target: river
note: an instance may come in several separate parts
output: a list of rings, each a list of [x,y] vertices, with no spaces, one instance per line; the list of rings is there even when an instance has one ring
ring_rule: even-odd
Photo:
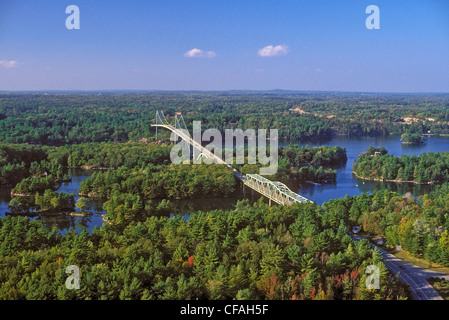
[[[348,160],[346,164],[337,169],[337,178],[335,183],[327,184],[315,184],[309,183],[299,186],[290,186],[296,192],[320,205],[328,200],[343,197],[347,194],[351,196],[373,191],[384,188],[403,194],[410,192],[416,197],[432,190],[432,186],[409,183],[381,182],[358,179],[352,173],[352,165],[354,160],[358,158],[359,154],[371,146],[375,147],[382,146],[386,147],[389,153],[398,156],[405,154],[419,154],[425,152],[449,152],[449,137],[439,137],[429,136],[425,145],[406,145],[401,143],[399,136],[376,137],[356,137],[338,136],[328,141],[308,143],[309,147],[324,145],[346,147]],[[93,212],[93,216],[83,217],[62,216],[38,217],[47,225],[56,224],[63,234],[70,228],[81,230],[86,227],[89,232],[96,226],[101,226],[103,222],[102,217],[105,212],[102,207],[102,201],[91,199],[89,211]],[[172,200],[173,208],[171,215],[178,214],[188,216],[191,212],[202,211],[207,211],[215,209],[232,209],[238,200],[244,197],[237,191],[233,196],[222,198]],[[90,175],[92,171],[77,169],[69,169],[69,174],[73,177],[71,182],[61,184],[57,191],[76,194],[82,181]],[[8,190],[0,188],[0,216],[4,216],[8,209],[8,205],[11,198]],[[253,200],[260,197],[256,193]],[[307,143],[298,143],[304,147]],[[251,198],[251,191],[247,194]]]
[[[329,141],[315,144],[309,144],[309,146],[317,146],[321,145],[345,147],[347,151],[347,155],[348,159],[346,164],[339,168],[335,168],[337,171],[337,178],[335,183],[329,184],[314,185],[309,183],[299,187],[295,191],[307,198],[321,204],[331,199],[343,197],[346,195],[352,196],[385,188],[403,194],[410,191],[414,196],[418,196],[427,193],[432,190],[432,185],[420,185],[412,183],[402,183],[388,182],[370,181],[357,178],[352,174],[352,169],[353,161],[357,159],[360,153],[366,150],[370,146],[376,147],[381,146],[386,147],[388,153],[396,156],[417,154],[432,152],[449,152],[449,137],[440,137],[428,136],[427,143],[420,145],[416,145],[402,144],[399,136],[373,137],[358,137],[338,136]],[[299,144],[304,146],[306,144]]]

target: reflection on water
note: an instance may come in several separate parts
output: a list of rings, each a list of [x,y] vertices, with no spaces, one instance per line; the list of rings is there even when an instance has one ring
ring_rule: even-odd
[[[360,138],[343,136],[338,136],[330,140],[312,142],[308,146],[317,146],[324,145],[346,147],[348,159],[346,164],[341,167],[337,168],[337,178],[335,183],[327,184],[318,184],[306,183],[302,185],[295,184],[291,182],[287,184],[292,190],[319,204],[323,203],[331,199],[339,198],[348,195],[352,196],[385,188],[403,194],[410,192],[415,196],[421,195],[430,192],[434,186],[428,185],[419,185],[411,183],[402,183],[369,181],[356,178],[352,173],[352,165],[354,160],[358,158],[359,154],[364,151],[370,146],[385,146],[390,154],[398,156],[405,154],[419,154],[425,152],[449,152],[449,137],[429,137],[426,144],[420,145],[405,145],[401,143],[399,136],[377,137],[364,137]],[[244,198],[239,187],[235,194],[228,197],[216,198],[171,200],[172,208],[170,215],[183,215],[187,218],[192,212],[220,209],[229,210],[234,209],[236,202]],[[97,226],[102,226],[102,214],[106,213],[103,209],[103,202],[98,199],[90,199],[89,206],[94,215],[86,217],[75,217],[63,215],[59,216],[42,216],[37,218],[50,227],[55,224],[63,233],[70,228],[78,230],[85,228],[90,232]],[[68,193],[75,192],[75,199],[79,199],[77,193],[80,185],[93,171],[78,169],[69,169],[67,173],[72,176],[72,181],[60,185],[58,191]],[[0,216],[4,216],[8,209],[8,205],[11,198],[9,189],[0,189]],[[262,197],[256,193],[248,192],[247,195],[251,202]],[[308,143],[299,143],[303,146]]]

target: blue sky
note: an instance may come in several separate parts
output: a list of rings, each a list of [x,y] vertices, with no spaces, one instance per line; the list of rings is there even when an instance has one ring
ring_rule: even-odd
[[[253,0],[207,0],[151,1],[133,0],[128,1],[76,0],[0,0],[0,90],[106,90],[123,89],[146,90],[267,90],[274,89],[387,92],[449,92],[449,0],[341,0],[337,1],[315,0],[279,0],[275,1]],[[80,30],[69,30],[65,28],[66,7],[73,4],[80,8]],[[365,8],[370,5],[377,5],[380,10],[380,30],[367,30]]]

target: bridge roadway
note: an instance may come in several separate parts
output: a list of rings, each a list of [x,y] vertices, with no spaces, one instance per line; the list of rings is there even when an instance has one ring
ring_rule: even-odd
[[[204,155],[210,158],[215,159],[216,163],[225,165],[231,169],[239,180],[241,180],[244,185],[254,190],[269,199],[271,206],[271,201],[275,202],[282,205],[290,205],[296,202],[306,202],[311,201],[292,191],[285,185],[277,181],[271,181],[257,174],[249,174],[245,176],[229,164],[194,140],[190,135],[179,129],[169,124],[153,124],[152,126],[165,128],[175,133],[175,134],[198,150]]]

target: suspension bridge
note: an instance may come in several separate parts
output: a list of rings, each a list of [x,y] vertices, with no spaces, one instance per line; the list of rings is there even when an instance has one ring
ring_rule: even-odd
[[[219,157],[204,147],[192,138],[188,132],[182,114],[178,112],[175,113],[173,120],[169,122],[162,111],[157,111],[154,122],[151,126],[155,127],[156,131],[156,139],[157,141],[158,128],[164,128],[169,130],[188,143],[200,152],[200,156],[202,156],[213,159],[216,163],[225,165],[231,169],[239,180],[246,186],[264,196],[268,198],[270,207],[272,202],[282,205],[290,205],[294,203],[310,202],[310,200],[292,191],[284,184],[280,182],[267,179],[257,174],[249,174],[245,175],[241,173]]]

